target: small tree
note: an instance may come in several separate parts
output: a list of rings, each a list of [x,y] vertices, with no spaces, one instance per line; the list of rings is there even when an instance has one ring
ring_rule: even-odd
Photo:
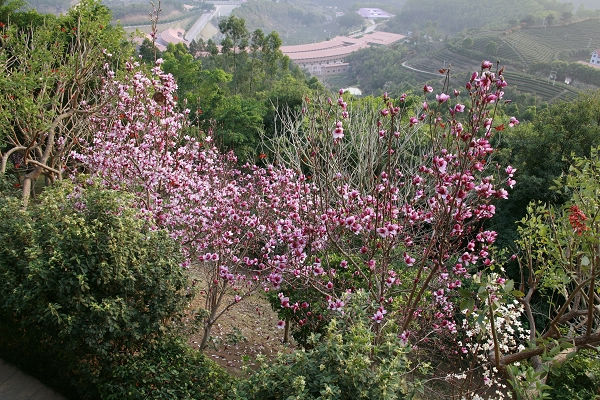
[[[598,282],[600,275],[600,159],[600,149],[594,148],[590,159],[575,158],[569,174],[557,181],[559,190],[571,195],[571,199],[561,210],[533,202],[528,208],[528,215],[521,221],[519,229],[520,238],[517,242],[521,253],[518,259],[521,272],[519,302],[523,305],[529,331],[527,349],[502,355],[499,361],[502,367],[527,360],[541,379],[545,381],[549,369],[566,361],[571,353],[600,344],[600,293],[598,289]],[[549,304],[549,310],[541,321],[533,303],[534,296],[539,296]]]
[[[340,295],[348,288],[331,286],[331,279],[338,269],[348,269],[363,279],[373,302],[372,328],[381,333],[389,321],[406,340],[414,335],[415,340],[431,333],[431,329],[441,334],[457,332],[453,299],[475,265],[491,266],[495,262],[488,247],[496,240],[495,232],[481,230],[481,223],[494,215],[494,201],[508,196],[505,186],[513,186],[513,168],[504,169],[489,162],[493,150],[489,141],[495,132],[502,130],[505,125],[495,122],[496,108],[506,85],[501,71],[491,72],[492,63],[486,61],[467,83],[467,95],[454,91],[456,101],[452,101],[446,85],[430,102],[414,102],[406,94],[395,100],[384,95],[382,104],[369,104],[370,110],[360,114],[351,109],[342,92],[336,102],[311,100],[299,115],[283,115],[278,135],[267,143],[278,162],[309,173],[316,188],[314,207],[320,215],[329,248],[345,259],[338,265],[324,264],[325,257],[313,256],[312,274],[320,278],[313,282],[328,296],[331,307],[341,310]],[[424,86],[425,95],[432,93],[434,88]],[[290,281],[292,285],[301,285],[302,278]],[[513,118],[506,125],[512,126],[519,122]]]
[[[201,347],[206,347],[213,326],[222,315],[264,284],[279,286],[282,274],[304,258],[305,236],[319,234],[303,226],[299,213],[310,199],[311,187],[291,170],[280,170],[247,165],[240,170],[233,154],[221,154],[213,147],[210,133],[199,140],[186,135],[186,114],[177,112],[174,96],[177,86],[171,75],[162,72],[159,59],[151,77],[146,76],[137,62],[127,62],[125,81],[117,81],[109,70],[103,91],[118,100],[102,109],[102,117],[92,117],[91,122],[95,133],[91,141],[84,146],[84,151],[73,155],[84,168],[100,178],[106,186],[135,194],[142,212],[161,227],[167,228],[181,244],[186,258],[183,265],[199,268],[203,276],[202,282],[205,296],[204,332]]]
[[[4,99],[0,105],[0,161],[0,174],[5,174],[9,158],[21,182],[24,203],[27,202],[38,178],[44,175],[49,181],[60,180],[71,149],[76,148],[82,138],[89,115],[94,114],[105,104],[107,98],[97,91],[106,54],[115,53],[115,58],[111,62],[118,63],[121,56],[127,56],[129,47],[121,43],[122,30],[110,26],[110,14],[107,8],[95,0],[85,0],[63,17],[46,16],[35,24],[22,26],[6,21],[1,29],[0,50],[0,97]]]

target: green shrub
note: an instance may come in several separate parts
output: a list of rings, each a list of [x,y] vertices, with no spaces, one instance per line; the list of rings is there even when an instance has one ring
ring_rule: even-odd
[[[549,393],[552,400],[591,400],[598,399],[600,395],[600,355],[595,351],[584,351],[579,353],[556,369],[551,369],[547,382],[551,389]]]
[[[287,321],[290,325],[290,332],[296,343],[306,348],[310,347],[309,338],[314,332],[320,334],[324,333],[330,321],[338,315],[337,311],[330,310],[327,303],[323,301],[323,291],[309,285],[294,286],[284,283],[279,290],[268,291],[267,298],[273,310],[278,313],[279,319]],[[323,286],[330,280],[338,292],[331,295],[340,296],[349,289],[354,292],[360,289],[366,289],[366,282],[349,270],[341,267],[336,270],[336,276],[322,276],[322,282]],[[291,308],[282,308],[278,293],[280,292],[288,297],[290,304],[307,302],[310,307],[297,309]],[[332,266],[339,266],[344,257],[334,253],[321,256],[323,265]],[[365,271],[369,267],[364,266]]]
[[[410,367],[407,358],[409,349],[403,345],[397,335],[392,332],[388,334],[382,332],[377,339],[369,327],[359,322],[362,319],[349,316],[356,314],[357,305],[347,305],[347,313],[338,321],[334,319],[329,324],[323,336],[314,333],[309,340],[310,349],[297,351],[292,354],[280,355],[276,362],[262,363],[258,371],[238,385],[238,397],[245,400],[312,399],[346,399],[391,400],[408,398],[407,394],[413,390],[414,382],[409,385],[405,376]],[[359,297],[362,292],[358,292],[354,297]]]
[[[152,344],[132,357],[124,358],[120,364],[113,369],[111,378],[103,381],[99,386],[100,398],[108,400],[150,400],[154,399],[205,400],[233,399],[231,380],[225,371],[209,360],[198,350],[193,350],[182,339],[167,336]]]
[[[102,357],[124,349],[133,350],[164,329],[166,321],[183,312],[186,302],[185,292],[187,279],[180,265],[179,249],[164,231],[153,230],[138,214],[136,210],[127,206],[129,199],[115,192],[92,187],[80,192],[70,185],[61,185],[46,192],[37,204],[26,210],[21,208],[18,200],[7,198],[0,207],[0,240],[4,245],[0,252],[0,311],[5,318],[18,320],[23,328],[36,327],[47,332],[50,339],[62,342],[72,350]]]
[[[83,189],[64,183],[46,190],[36,203],[24,210],[18,198],[0,195],[0,325],[0,351],[7,357],[32,369],[60,390],[77,398],[98,398],[110,395],[112,379],[124,379],[130,385],[139,385],[139,398],[189,398],[179,396],[147,397],[154,387],[160,387],[161,393],[204,393],[206,397],[192,396],[196,398],[219,398],[216,394],[208,395],[211,390],[219,390],[222,381],[212,379],[223,374],[199,354],[192,354],[180,343],[169,338],[168,332],[175,332],[188,301],[187,277],[180,265],[180,251],[175,242],[163,231],[154,229],[131,205],[131,198],[118,192],[101,189],[93,185]],[[159,356],[163,349],[167,355]]]

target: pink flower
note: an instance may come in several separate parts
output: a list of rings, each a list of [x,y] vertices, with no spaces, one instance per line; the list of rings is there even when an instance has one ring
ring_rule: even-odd
[[[456,104],[454,108],[454,112],[456,112],[460,113],[464,112],[465,108],[466,107],[462,104]]]
[[[481,68],[484,69],[489,69],[494,65],[489,61],[486,60],[481,63]]]
[[[443,93],[436,95],[436,99],[440,104],[446,102],[450,97],[450,96],[444,93]]]
[[[285,327],[285,321],[281,320],[280,319],[277,323],[277,328],[280,329],[284,329]]]
[[[425,85],[423,88],[424,93],[429,93],[433,92],[433,88],[431,86]]]
[[[341,121],[337,121],[336,126],[335,130],[334,128],[333,137],[335,139],[340,139],[344,137],[344,130],[342,126],[342,122]]]
[[[382,305],[372,317],[372,320],[376,322],[377,323],[381,323],[383,319],[385,314],[387,314],[387,312]]]
[[[411,127],[418,123],[419,122],[417,118],[413,116],[409,120],[409,124]]]
[[[488,94],[485,100],[485,101],[489,103],[493,103],[497,100],[498,96],[494,94]]]
[[[408,339],[410,335],[410,332],[408,331],[403,331],[399,336],[400,340],[401,338],[402,343],[406,345],[408,343]]]
[[[367,264],[370,270],[374,270],[375,269],[376,261],[372,259],[368,261]]]
[[[519,119],[518,121],[515,117],[511,117],[509,121],[509,127],[512,127],[519,124]]]

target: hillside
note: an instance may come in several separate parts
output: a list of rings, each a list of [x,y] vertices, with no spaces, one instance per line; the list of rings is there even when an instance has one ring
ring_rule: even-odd
[[[556,60],[571,61],[589,60],[589,56],[592,50],[600,46],[600,17],[595,17],[573,22],[550,26],[520,27],[520,26],[505,30],[491,31],[462,35],[451,42],[455,49],[462,53],[481,55],[490,58],[498,58],[505,62],[513,63],[525,68],[532,64],[556,61]]]
[[[283,1],[275,2],[267,0],[250,0],[234,11],[233,15],[245,19],[250,30],[261,29],[265,32],[277,31],[285,44],[291,45],[321,41],[335,36],[362,29],[368,23],[356,13],[359,7],[372,7],[379,6],[392,13],[399,12],[402,1],[398,0],[390,3],[381,4],[381,2],[370,0],[361,1],[360,5],[341,1],[331,1],[323,2],[315,0]]]
[[[475,2],[468,0],[456,0],[451,3],[451,8],[444,10],[439,4],[450,4],[436,0],[407,0],[406,4],[402,7],[401,12],[386,25],[385,29],[401,33],[408,30],[415,31],[421,31],[428,27],[433,27],[438,31],[447,34],[457,33],[466,29],[483,27],[492,28],[502,27],[522,20],[530,22],[543,19],[550,13],[558,14],[572,11],[572,5],[541,0],[505,0],[501,1],[483,0]]]

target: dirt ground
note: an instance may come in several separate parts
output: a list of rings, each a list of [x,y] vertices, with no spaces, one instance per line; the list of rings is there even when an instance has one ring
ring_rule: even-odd
[[[281,352],[291,352],[295,347],[292,337],[290,343],[283,344],[284,330],[277,328],[278,317],[260,290],[240,302],[223,315],[213,328],[210,342],[205,350],[205,354],[234,375],[242,375],[242,366],[246,365],[252,368],[256,367],[255,356],[263,354],[267,359],[273,359]],[[195,310],[204,306],[204,299],[199,292],[189,308]],[[195,347],[199,347],[202,337],[202,332],[200,331],[190,336],[190,344]],[[197,274],[193,274],[195,278],[199,278]],[[232,295],[226,301],[231,301]]]

